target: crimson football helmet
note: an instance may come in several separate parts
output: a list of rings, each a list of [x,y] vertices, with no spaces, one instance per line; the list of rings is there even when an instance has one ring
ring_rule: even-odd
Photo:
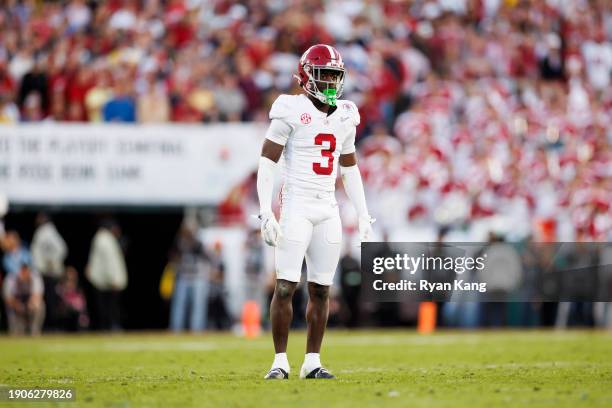
[[[298,75],[295,75],[304,91],[315,98],[324,103],[332,106],[336,106],[336,101],[342,94],[345,75],[345,70],[341,55],[335,48],[325,44],[318,44],[312,46],[306,50],[300,59],[298,66]]]

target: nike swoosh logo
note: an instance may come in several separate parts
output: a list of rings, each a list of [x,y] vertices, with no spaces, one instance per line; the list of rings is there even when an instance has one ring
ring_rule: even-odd
[[[344,122],[350,118],[351,117],[343,117],[342,119],[341,117],[341,122]]]

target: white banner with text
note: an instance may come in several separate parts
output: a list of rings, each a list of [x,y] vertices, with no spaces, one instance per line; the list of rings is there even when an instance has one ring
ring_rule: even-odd
[[[56,124],[45,123],[28,125],[0,126],[0,192],[6,195],[12,204],[41,205],[162,205],[175,206],[216,204],[226,196],[230,189],[256,170],[265,126],[250,124],[188,125]]]

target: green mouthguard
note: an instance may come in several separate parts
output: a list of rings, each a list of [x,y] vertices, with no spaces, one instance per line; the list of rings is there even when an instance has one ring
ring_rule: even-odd
[[[336,102],[337,98],[336,93],[336,89],[329,88],[323,91],[324,96],[325,94],[326,99],[325,103],[331,106],[336,106]]]

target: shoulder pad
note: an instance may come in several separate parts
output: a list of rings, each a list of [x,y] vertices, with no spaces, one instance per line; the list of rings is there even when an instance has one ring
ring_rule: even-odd
[[[286,119],[291,113],[292,102],[293,96],[291,95],[281,94],[283,95],[279,95],[272,105],[269,114],[269,120],[278,119]]]
[[[353,120],[353,124],[357,127],[360,123],[360,115],[357,107],[354,102],[347,100],[341,100],[338,104],[340,109],[345,113],[349,113]]]

